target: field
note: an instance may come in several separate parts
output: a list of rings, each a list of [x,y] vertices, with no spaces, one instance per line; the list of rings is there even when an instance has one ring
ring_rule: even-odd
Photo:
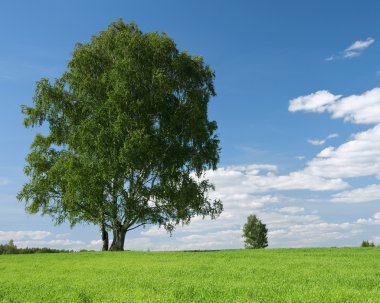
[[[282,249],[193,252],[92,252],[25,255],[0,255],[0,302],[356,302],[380,302],[380,248],[332,248],[330,249]]]

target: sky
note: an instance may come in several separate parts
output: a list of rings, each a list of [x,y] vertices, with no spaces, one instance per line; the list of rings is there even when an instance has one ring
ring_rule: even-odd
[[[23,173],[25,159],[37,129],[24,129],[22,122],[21,105],[31,105],[36,81],[44,77],[54,80],[64,72],[76,43],[86,41],[120,17],[126,22],[135,21],[143,32],[165,32],[176,41],[178,49],[202,56],[215,72],[216,97],[210,102],[209,117],[218,122],[218,134],[221,141],[221,155],[218,170],[205,173],[217,189],[211,195],[223,201],[224,211],[217,220],[196,218],[187,226],[179,226],[171,236],[154,225],[137,229],[127,234],[125,249],[140,250],[229,249],[243,248],[242,228],[248,215],[255,213],[268,227],[269,248],[357,246],[365,239],[380,245],[380,32],[379,20],[380,2],[374,0],[354,1],[177,1],[173,0],[161,1],[2,1],[0,14],[0,244],[13,239],[18,247],[34,246],[70,249],[101,249],[100,233],[96,226],[85,224],[72,228],[67,224],[56,226],[48,216],[25,214],[23,203],[17,201],[16,196],[27,179]]]

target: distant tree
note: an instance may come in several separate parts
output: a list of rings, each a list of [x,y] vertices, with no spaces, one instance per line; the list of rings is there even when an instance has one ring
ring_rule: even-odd
[[[61,250],[53,249],[44,247],[42,248],[19,248],[15,245],[13,240],[11,240],[6,244],[0,244],[0,255],[3,254],[25,254],[46,253],[54,253],[67,252],[71,252],[73,251]]]
[[[17,246],[15,245],[13,240],[11,239],[8,243],[4,245],[0,248],[1,254],[16,254],[17,252]]]
[[[216,122],[208,120],[208,103],[215,94],[213,83],[214,74],[210,67],[204,64],[203,59],[178,50],[174,41],[165,34],[153,33],[142,33],[134,23],[126,24],[120,20],[109,25],[108,29],[93,37],[90,42],[77,45],[68,64],[68,70],[52,83],[47,79],[41,79],[37,84],[32,107],[24,106],[22,110],[26,117],[24,123],[26,127],[47,126],[49,130],[46,135],[37,134],[27,157],[25,172],[30,179],[23,187],[18,196],[19,200],[25,201],[27,212],[51,215],[58,225],[67,219],[72,225],[81,222],[88,222],[100,226],[104,250],[123,250],[126,233],[145,224],[156,224],[171,232],[178,223],[188,224],[191,218],[198,215],[216,217],[223,211],[221,201],[209,199],[208,192],[214,188],[208,180],[200,178],[206,169],[215,169],[219,159],[219,141],[215,133],[217,126]],[[113,231],[113,243],[108,247],[108,231]]]
[[[245,238],[244,243],[245,241],[245,248],[250,249],[255,249],[264,248],[268,246],[267,233],[268,231],[265,224],[264,224],[258,219],[256,215],[250,215],[247,219],[247,223],[244,225],[243,230],[243,237]]]
[[[368,240],[364,240],[363,242],[362,240],[361,247],[375,247],[375,246],[374,242],[369,242]]]

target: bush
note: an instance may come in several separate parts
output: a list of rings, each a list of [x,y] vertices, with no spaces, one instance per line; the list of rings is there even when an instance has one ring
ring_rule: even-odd
[[[244,225],[243,230],[243,236],[245,239],[245,248],[250,249],[255,249],[264,248],[268,246],[267,233],[268,231],[265,224],[262,223],[256,216],[257,215],[250,215],[247,219],[247,223]]]

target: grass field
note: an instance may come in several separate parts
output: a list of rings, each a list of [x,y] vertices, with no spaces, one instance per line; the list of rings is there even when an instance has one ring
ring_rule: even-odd
[[[341,248],[339,249],[284,249],[195,252],[94,252],[26,255],[0,255],[0,302],[314,302],[380,302],[380,248]]]

